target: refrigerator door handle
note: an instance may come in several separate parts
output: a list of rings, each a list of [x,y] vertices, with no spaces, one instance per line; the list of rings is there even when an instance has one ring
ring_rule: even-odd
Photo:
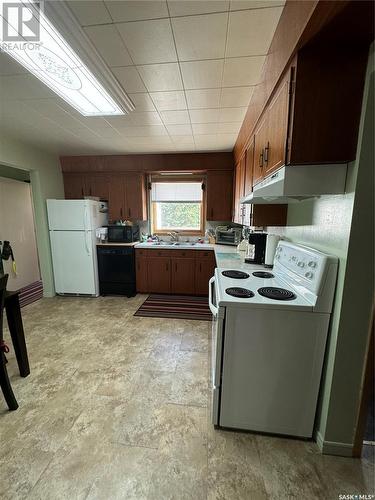
[[[89,233],[89,231],[85,231],[85,238],[84,236],[85,243],[85,247],[88,255],[92,255],[90,253],[90,245],[88,244],[87,237]]]
[[[84,230],[87,231],[90,229],[88,213],[89,207],[86,205],[85,204],[84,211]]]

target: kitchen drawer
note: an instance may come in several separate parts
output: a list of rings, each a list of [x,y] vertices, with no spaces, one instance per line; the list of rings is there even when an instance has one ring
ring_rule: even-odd
[[[182,250],[172,250],[171,252],[171,256],[174,257],[178,258],[183,257],[187,257],[194,258],[196,251],[194,250],[184,250],[180,249]]]
[[[160,249],[147,249],[147,256],[150,257],[170,257],[174,255],[174,250]]]
[[[196,253],[195,257],[198,259],[215,259],[214,250],[198,250],[194,252]]]
[[[146,257],[148,254],[148,249],[135,249],[136,257]]]

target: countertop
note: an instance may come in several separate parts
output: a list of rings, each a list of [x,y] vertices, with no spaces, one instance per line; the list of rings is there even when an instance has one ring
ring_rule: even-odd
[[[108,242],[104,243],[98,243],[95,245],[100,247],[113,246],[117,246],[130,247],[134,247],[139,244],[139,242],[123,243],[111,243]]]
[[[205,244],[198,243],[192,246],[176,245],[157,245],[149,243],[137,243],[134,248],[166,249],[201,250],[211,250],[215,252],[216,263],[218,268],[233,269],[242,269],[246,270],[259,269],[263,269],[264,265],[254,264],[249,264],[244,262],[244,252],[238,252],[236,246],[204,243]]]

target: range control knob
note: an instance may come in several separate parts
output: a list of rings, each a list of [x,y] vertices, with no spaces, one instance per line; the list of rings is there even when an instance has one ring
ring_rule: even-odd
[[[307,272],[306,274],[305,272],[305,277],[309,279],[312,279],[314,275],[312,272]]]
[[[305,267],[305,263],[303,261],[299,261],[297,265],[301,268],[304,268]]]
[[[308,264],[308,266],[314,269],[314,267],[315,269],[317,265],[315,261],[310,261]]]

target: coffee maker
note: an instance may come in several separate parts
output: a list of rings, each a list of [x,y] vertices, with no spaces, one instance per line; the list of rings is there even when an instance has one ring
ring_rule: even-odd
[[[246,256],[245,261],[246,263],[259,264],[263,264],[265,260],[265,253],[266,247],[267,233],[259,232],[253,232],[249,234],[248,256]]]

